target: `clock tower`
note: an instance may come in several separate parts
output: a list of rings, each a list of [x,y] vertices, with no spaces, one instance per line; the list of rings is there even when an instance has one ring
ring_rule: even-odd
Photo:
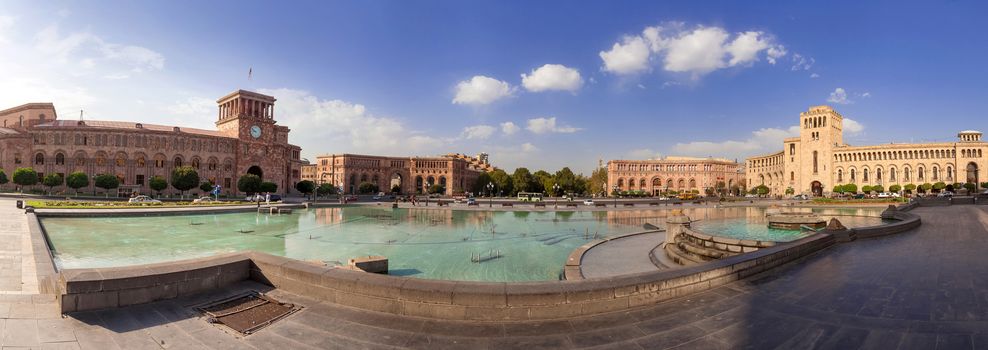
[[[235,170],[238,176],[249,173],[260,176],[264,181],[277,183],[280,192],[289,190],[298,180],[299,147],[288,143],[289,127],[278,125],[274,117],[275,97],[244,90],[237,90],[217,100],[219,110],[216,125],[218,130],[227,137],[237,139],[236,161]]]

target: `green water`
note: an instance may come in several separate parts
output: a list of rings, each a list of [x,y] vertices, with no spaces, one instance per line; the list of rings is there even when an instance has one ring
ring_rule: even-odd
[[[344,264],[348,258],[371,255],[382,255],[388,257],[391,274],[433,279],[485,281],[534,281],[558,279],[566,259],[571,251],[593,239],[640,231],[644,222],[662,226],[668,210],[647,210],[604,212],[499,212],[386,208],[358,206],[354,207],[299,210],[292,214],[274,215],[247,213],[136,217],[48,218],[42,220],[53,247],[55,261],[59,268],[84,268],[134,265],[210,256],[221,253],[254,250],[301,260],[321,261],[331,264]],[[747,225],[764,217],[764,210],[758,208],[696,209],[683,210],[687,214],[705,224],[728,223],[720,229],[731,235],[759,230],[755,224]],[[769,240],[788,240],[793,232],[770,232]],[[843,215],[879,215],[877,210],[836,213]],[[880,219],[870,218],[868,225],[878,224]],[[477,255],[484,261],[475,262]]]

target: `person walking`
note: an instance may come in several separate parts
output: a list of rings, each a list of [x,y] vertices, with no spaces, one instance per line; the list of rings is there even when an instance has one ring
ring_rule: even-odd
[[[270,205],[270,192],[266,192],[265,195],[265,203],[266,205]]]

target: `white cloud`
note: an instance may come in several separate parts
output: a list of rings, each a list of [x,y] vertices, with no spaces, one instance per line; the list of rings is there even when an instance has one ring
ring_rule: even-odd
[[[847,92],[841,87],[837,87],[833,92],[831,92],[827,100],[829,102],[839,104],[849,104],[854,102],[850,100],[849,101]]]
[[[857,96],[861,98],[867,98],[871,97],[871,96],[870,92],[864,92],[862,93],[858,93]]]
[[[798,136],[800,130],[798,126],[793,126],[785,130],[776,128],[763,128],[752,132],[750,137],[744,140],[730,140],[718,142],[701,141],[675,144],[671,149],[671,154],[686,156],[707,157],[721,157],[740,160],[748,156],[768,153],[777,151],[785,138]]]
[[[520,129],[517,125],[512,122],[508,121],[510,122],[504,122],[500,124],[502,132],[506,135],[511,135],[515,133]]]
[[[864,131],[864,125],[863,125],[856,121],[848,118],[843,118],[843,131],[848,134],[854,135],[859,134]]]
[[[787,53],[784,46],[777,44],[772,36],[760,31],[748,31],[732,34],[722,28],[698,26],[691,28],[682,23],[675,22],[645,28],[640,35],[626,36],[620,42],[613,45],[610,51],[603,51],[599,53],[604,63],[602,70],[623,75],[640,73],[650,70],[649,64],[653,59],[662,62],[663,69],[670,72],[690,73],[693,79],[719,69],[740,66],[748,66],[759,60],[759,55],[764,52],[769,63],[773,64]]]
[[[816,73],[812,73],[810,76],[810,78],[819,78],[820,76],[820,75]]]
[[[205,117],[214,115],[217,108],[216,102],[212,99],[197,97],[190,97],[184,100],[179,101],[166,109],[171,113],[182,115]]]
[[[107,42],[100,37],[88,32],[77,32],[61,36],[57,25],[51,25],[40,31],[35,37],[35,48],[41,52],[52,56],[63,62],[67,62],[69,56],[75,54],[94,57],[87,57],[80,61],[80,65],[86,68],[91,68],[98,64],[136,72],[141,72],[148,69],[160,70],[164,68],[165,59],[163,55],[145,47]]]
[[[280,123],[292,129],[290,142],[303,145],[308,149],[313,149],[317,152],[354,152],[405,155],[426,151],[435,151],[446,142],[442,140],[411,129],[404,122],[393,118],[377,116],[369,113],[364,105],[340,100],[329,100],[321,99],[304,90],[282,89],[261,89],[257,92],[278,97],[277,116]]]
[[[622,43],[615,43],[612,47],[610,51],[600,51],[599,54],[604,63],[603,70],[609,72],[624,75],[638,73],[649,70],[648,62],[649,60],[649,49],[644,40],[638,36],[631,36],[624,39]]]
[[[486,139],[492,136],[496,130],[496,128],[492,126],[486,125],[477,125],[473,126],[465,127],[461,134],[461,138],[468,139]]]
[[[569,126],[556,125],[556,117],[545,118],[540,118],[528,119],[526,129],[536,134],[555,133],[573,133],[582,130],[582,129]]]
[[[489,77],[477,75],[468,80],[459,82],[456,87],[456,94],[452,102],[453,104],[481,105],[489,104],[495,101],[512,95],[513,89],[508,83]]]
[[[531,143],[523,143],[521,146],[521,151],[526,153],[538,151],[537,147]]]
[[[656,159],[661,158],[661,153],[657,151],[647,148],[643,148],[641,149],[637,149],[630,151],[627,155],[628,159],[635,160]]]
[[[816,61],[811,57],[806,57],[798,53],[794,53],[792,57],[793,66],[791,68],[792,71],[805,70],[809,70],[813,65]]]
[[[0,15],[0,44],[5,43],[9,40],[7,38],[11,33],[10,29],[13,28],[16,21],[16,17]]]
[[[538,92],[550,90],[575,91],[580,89],[584,83],[578,70],[557,64],[546,64],[533,70],[530,75],[521,74],[522,80],[522,84],[526,90],[533,92]]]

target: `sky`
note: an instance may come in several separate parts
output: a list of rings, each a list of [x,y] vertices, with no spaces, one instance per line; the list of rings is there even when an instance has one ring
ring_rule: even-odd
[[[314,1],[310,2],[204,1],[0,1],[0,109],[31,102],[54,102],[60,119],[77,119],[120,120],[214,129],[217,98],[239,88],[275,96],[275,120],[292,129],[289,141],[302,147],[304,159],[330,153],[412,156],[488,152],[494,165],[511,171],[520,166],[553,171],[565,166],[588,175],[601,160],[686,156],[737,158],[780,151],[783,139],[794,135],[799,113],[815,105],[833,105],[845,118],[845,142],[856,145],[955,140],[958,130],[984,129],[985,109],[980,105],[988,96],[988,37],[987,4],[974,1],[854,1],[666,2],[644,1]]]

